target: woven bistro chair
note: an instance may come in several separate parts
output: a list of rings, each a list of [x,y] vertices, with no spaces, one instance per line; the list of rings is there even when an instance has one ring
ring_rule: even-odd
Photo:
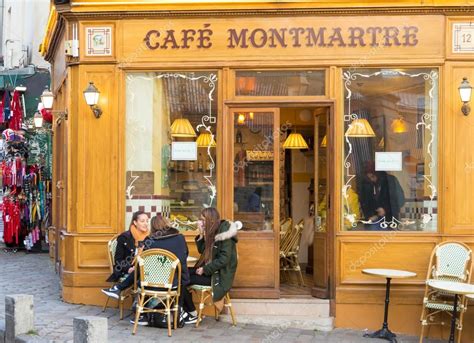
[[[291,228],[293,223],[292,218],[287,218],[282,221],[281,220],[280,227],[280,236],[283,237],[288,230],[289,229]]]
[[[298,274],[300,283],[304,286],[304,281],[301,270],[298,260],[298,256],[302,234],[304,226],[303,219],[293,228],[288,236],[287,241],[280,251],[280,270],[285,273],[290,271],[294,271]]]
[[[135,273],[135,280],[134,282],[137,287],[138,301],[136,309],[135,320],[132,333],[136,333],[137,326],[140,315],[148,313],[161,313],[167,315],[168,332],[168,336],[171,337],[171,312],[174,312],[174,329],[177,329],[179,307],[178,304],[181,288],[181,265],[179,259],[172,253],[163,249],[150,249],[145,251],[136,258],[135,270],[139,272],[139,283],[137,283],[137,273]],[[163,307],[156,308],[151,306],[154,302],[151,299],[156,299]],[[177,281],[176,286],[173,286],[173,281]]]
[[[216,321],[219,320],[219,312],[217,308],[212,301],[212,287],[203,285],[192,285],[188,288],[193,291],[198,295],[199,299],[198,318],[196,324],[196,329],[202,320],[202,313],[205,306],[214,306],[214,312]],[[228,309],[230,313],[232,321],[233,326],[236,326],[237,322],[234,314],[230,297],[228,292],[224,297],[224,307]]]
[[[284,232],[280,232],[281,235],[280,240],[280,247],[279,251],[280,261],[280,271],[282,271],[281,276],[284,280],[288,276],[284,273],[287,262],[285,259],[285,257],[289,251],[291,242],[293,236],[294,226],[290,225]],[[292,220],[290,218],[290,224],[292,224]]]
[[[437,245],[432,252],[427,277],[427,281],[431,279],[443,280],[457,282],[470,283],[472,271],[472,251],[466,244],[459,242],[444,242]],[[428,327],[428,332],[431,325],[444,325],[445,323],[440,317],[445,313],[450,317],[452,316],[454,296],[449,294],[432,289],[426,283],[421,320],[421,331],[419,343],[423,342],[426,327]],[[462,329],[463,316],[467,309],[467,298],[464,296],[460,296],[458,306],[459,316],[456,321],[457,337],[457,342],[460,342]]]
[[[109,241],[107,246],[108,250],[109,263],[110,267],[110,272],[113,273],[115,264],[115,256],[117,245],[117,239],[119,235],[116,235]],[[120,312],[120,320],[124,319],[123,318],[123,311],[124,303],[127,298],[133,298],[133,286],[130,287],[125,289],[119,294],[118,304]],[[105,304],[103,308],[104,313],[107,308],[110,297],[107,297]],[[124,280],[127,276],[123,276],[119,281],[120,282]]]

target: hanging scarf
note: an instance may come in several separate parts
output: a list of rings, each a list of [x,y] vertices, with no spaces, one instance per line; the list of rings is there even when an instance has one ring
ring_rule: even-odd
[[[11,112],[10,119],[11,117],[8,127],[14,130],[20,130],[21,128],[23,112],[20,101],[20,94],[18,91],[14,91],[13,96],[13,98],[11,102]]]
[[[135,246],[138,247],[138,243],[139,241],[143,241],[148,237],[149,233],[149,231],[143,232],[139,230],[138,229],[135,225],[132,224],[130,227],[130,231],[135,241]]]

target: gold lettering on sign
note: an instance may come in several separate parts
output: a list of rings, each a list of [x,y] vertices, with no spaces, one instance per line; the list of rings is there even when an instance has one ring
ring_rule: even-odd
[[[253,29],[245,28],[238,29],[232,28],[227,29],[227,49],[248,49],[300,47],[329,48],[336,47],[345,48],[364,47],[368,45],[372,47],[397,47],[401,46],[406,47],[416,46],[418,42],[417,34],[419,30],[417,26],[405,26],[401,27],[391,26],[357,27],[344,28],[338,27],[284,27],[267,29],[258,27]],[[146,33],[144,40],[146,47],[151,50],[162,49],[188,49],[192,48],[207,49],[213,47],[211,24],[207,23],[201,28],[189,28],[176,31],[171,29],[160,31],[156,29],[150,30]]]

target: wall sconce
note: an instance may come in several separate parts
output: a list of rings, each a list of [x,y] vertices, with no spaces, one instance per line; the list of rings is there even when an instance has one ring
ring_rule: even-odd
[[[54,97],[53,93],[50,91],[48,87],[47,86],[43,92],[42,91],[41,97],[41,101],[43,105],[44,108],[50,110],[48,109],[52,109],[53,105]]]
[[[472,91],[472,87],[469,83],[467,79],[467,77],[464,77],[458,89],[463,105],[461,109],[462,113],[466,116],[470,114],[470,107],[468,103],[470,102],[471,95]]]
[[[37,112],[35,112],[33,119],[34,120],[34,124],[35,128],[41,128],[43,125],[43,117],[41,113]]]
[[[99,98],[99,94],[100,94],[99,90],[95,87],[93,82],[89,82],[89,85],[83,92],[86,103],[89,105],[93,112],[96,118],[100,118],[102,114],[102,112],[101,108],[97,105]]]

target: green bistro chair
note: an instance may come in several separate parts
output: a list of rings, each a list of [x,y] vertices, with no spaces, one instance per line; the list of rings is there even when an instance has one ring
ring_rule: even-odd
[[[431,255],[428,271],[427,280],[433,279],[457,282],[470,283],[472,270],[472,251],[466,244],[459,242],[444,242],[437,245],[434,249]],[[425,328],[434,325],[444,325],[446,322],[449,326],[450,321],[443,321],[442,317],[443,313],[450,317],[452,316],[454,296],[431,288],[427,284],[425,287],[425,294],[423,300],[423,308],[420,321],[422,326],[419,343],[422,343],[425,335]],[[460,342],[462,329],[463,316],[467,309],[467,297],[461,296],[458,304],[459,316],[456,322],[457,336],[457,342]]]
[[[179,305],[178,304],[181,288],[181,265],[179,259],[172,253],[163,249],[150,249],[145,251],[136,258],[135,269],[140,274],[140,285],[137,284],[137,273],[135,273],[135,285],[137,285],[138,302],[135,317],[135,321],[132,333],[136,333],[137,326],[140,315],[148,313],[161,313],[166,315],[168,327],[168,336],[171,337],[171,312],[174,312],[174,329],[177,329]],[[151,304],[156,303],[151,299],[156,299],[163,307],[157,308]],[[177,281],[177,285],[173,287],[173,281]]]
[[[115,256],[117,245],[117,239],[119,235],[115,235],[108,243],[108,253],[110,269],[110,272],[113,273],[115,264]],[[129,288],[122,290],[119,296],[118,302],[120,313],[120,320],[124,319],[123,318],[123,309],[124,303],[127,298],[131,298],[133,295],[133,286],[129,287]],[[104,313],[107,308],[110,297],[107,297],[105,304],[103,308]],[[120,278],[119,282],[123,281],[127,277],[125,276]]]

